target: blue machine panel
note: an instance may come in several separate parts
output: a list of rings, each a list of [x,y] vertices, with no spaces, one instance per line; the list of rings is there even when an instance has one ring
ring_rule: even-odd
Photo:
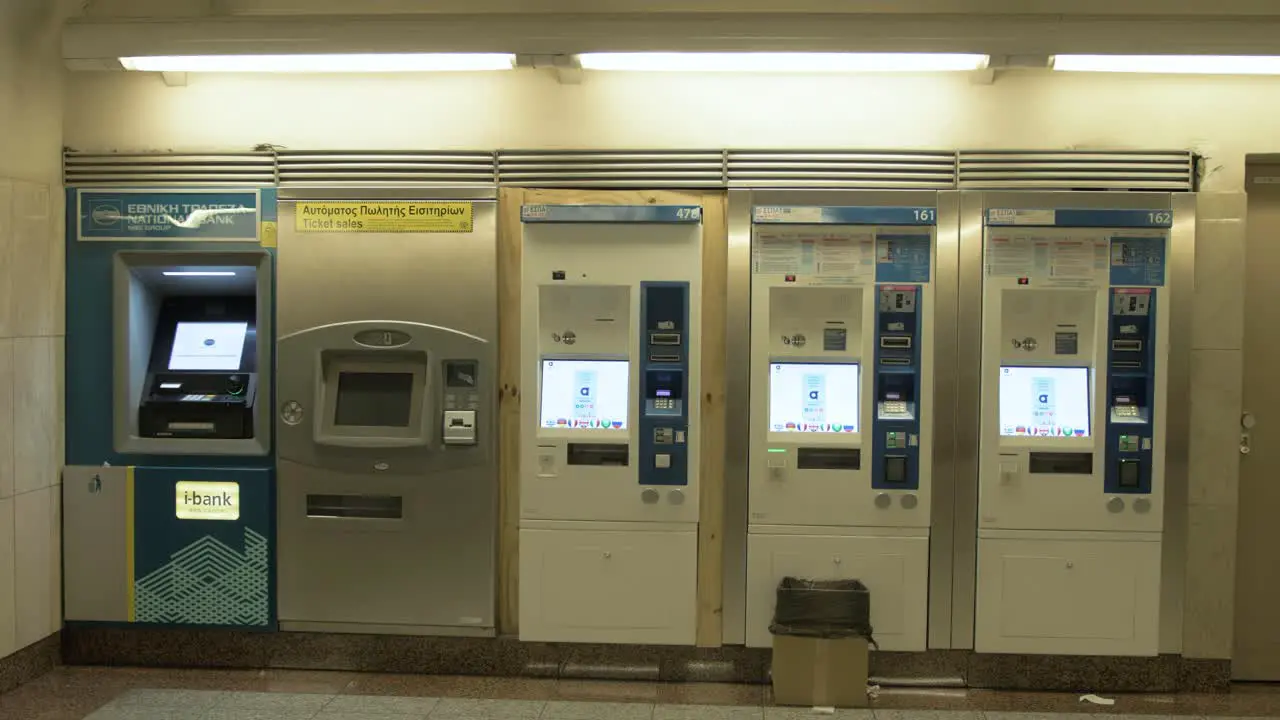
[[[132,579],[136,623],[145,624],[228,627],[265,630],[274,628],[275,588],[274,550],[275,494],[270,469],[137,467],[134,471],[134,575]],[[174,508],[180,483],[233,483],[238,488],[237,519],[179,519]],[[217,503],[222,497],[206,498]]]
[[[753,222],[759,224],[831,224],[854,225],[907,225],[930,226],[936,225],[937,212],[935,207],[832,206],[755,206],[753,210]]]
[[[1127,288],[1115,287],[1110,289],[1110,302],[1107,364],[1108,374],[1105,415],[1106,421],[1106,453],[1105,492],[1110,493],[1149,494],[1152,490],[1152,460],[1155,402],[1155,340],[1156,294],[1149,288]]]
[[[616,205],[585,205],[524,205],[521,209],[521,221],[527,223],[617,223],[696,224],[702,221],[702,206],[679,206],[645,205],[632,206]]]
[[[919,488],[919,470],[921,319],[922,288],[918,285],[882,285],[877,286],[877,302],[874,362],[872,440],[872,487],[879,489],[914,490]]]
[[[930,281],[931,254],[931,236],[926,234],[889,234],[879,233],[876,238],[876,281],[882,283],[926,283]]]
[[[642,349],[639,378],[641,407],[639,427],[639,484],[682,486],[688,484],[688,407],[698,399],[689,396],[688,372],[689,368],[688,348],[689,284],[685,282],[641,282],[641,335],[639,345]]]
[[[80,240],[229,240],[252,241],[257,239],[260,219],[259,191],[197,190],[124,190],[94,191],[84,190],[76,194],[76,219],[73,225]]]

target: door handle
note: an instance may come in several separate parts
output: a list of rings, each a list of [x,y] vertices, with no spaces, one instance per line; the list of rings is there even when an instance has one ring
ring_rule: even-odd
[[[1256,418],[1250,411],[1244,411],[1241,416],[1240,423],[1242,429],[1240,439],[1239,452],[1243,455],[1248,455],[1251,451],[1251,431],[1256,423]]]

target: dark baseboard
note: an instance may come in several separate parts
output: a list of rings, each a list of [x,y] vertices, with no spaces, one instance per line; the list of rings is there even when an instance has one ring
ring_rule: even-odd
[[[431,674],[639,680],[651,681],[767,683],[770,651],[733,646],[717,648],[593,644],[523,643],[514,638],[465,638],[284,632],[268,633],[229,630],[91,626],[72,626],[62,631],[62,653],[66,664],[201,668],[269,668]],[[1229,688],[1230,660],[1190,660],[1172,655],[1149,658],[1130,658],[977,654],[967,651],[932,651],[921,653],[882,652],[872,655],[871,675],[890,683],[900,679],[917,683],[997,689],[1117,692],[1225,691]]]
[[[7,692],[25,683],[38,678],[61,664],[61,654],[62,640],[59,633],[53,634],[8,656],[0,659],[0,694]]]

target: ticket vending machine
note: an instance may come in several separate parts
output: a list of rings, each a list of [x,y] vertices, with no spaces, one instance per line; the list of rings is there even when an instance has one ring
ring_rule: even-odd
[[[1170,311],[1168,265],[1170,234],[1175,219],[1169,194],[1008,194],[987,194],[982,204],[983,284],[976,650],[982,652],[1105,655],[1156,655],[1160,609]]]
[[[696,627],[701,276],[701,206],[525,205],[521,210],[523,235],[521,460],[520,573],[520,636],[522,640],[693,645]]]
[[[280,210],[278,323],[280,329],[276,419],[278,443],[280,625],[284,630],[423,635],[493,635],[495,624],[497,299],[495,193],[492,188],[375,189],[309,188],[282,191]]]
[[[888,650],[925,650],[928,613],[930,512],[933,446],[934,298],[933,271],[939,213],[937,192],[834,193],[758,192],[752,193],[749,514],[747,542],[747,645],[769,646],[776,584],[784,576],[861,579],[871,591],[871,620],[880,648]],[[954,228],[954,200],[943,219]]]
[[[273,567],[275,534],[270,409],[273,369],[274,254],[263,228],[274,227],[276,202],[274,189],[68,189],[67,284],[66,389],[66,467],[63,474],[63,607],[67,623],[83,622],[271,629],[275,627]]]

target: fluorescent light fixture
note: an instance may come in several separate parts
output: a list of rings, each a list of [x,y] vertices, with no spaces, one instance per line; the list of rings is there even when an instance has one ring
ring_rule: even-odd
[[[163,275],[174,277],[224,277],[235,276],[235,271],[163,271]]]
[[[1263,75],[1280,74],[1280,56],[1222,56],[1200,55],[1056,55],[1052,66],[1055,71],[1133,73],[1172,74],[1236,74]]]
[[[581,66],[588,70],[728,72],[919,72],[976,70],[986,66],[989,56],[976,54],[925,53],[833,53],[741,52],[726,53],[698,52],[642,53],[586,53],[579,56]]]
[[[422,53],[418,54],[333,54],[311,55],[213,55],[120,57],[119,62],[128,70],[162,72],[287,73],[294,72],[329,73],[352,72],[404,72],[508,70],[515,67],[515,56],[511,54],[467,53]]]

